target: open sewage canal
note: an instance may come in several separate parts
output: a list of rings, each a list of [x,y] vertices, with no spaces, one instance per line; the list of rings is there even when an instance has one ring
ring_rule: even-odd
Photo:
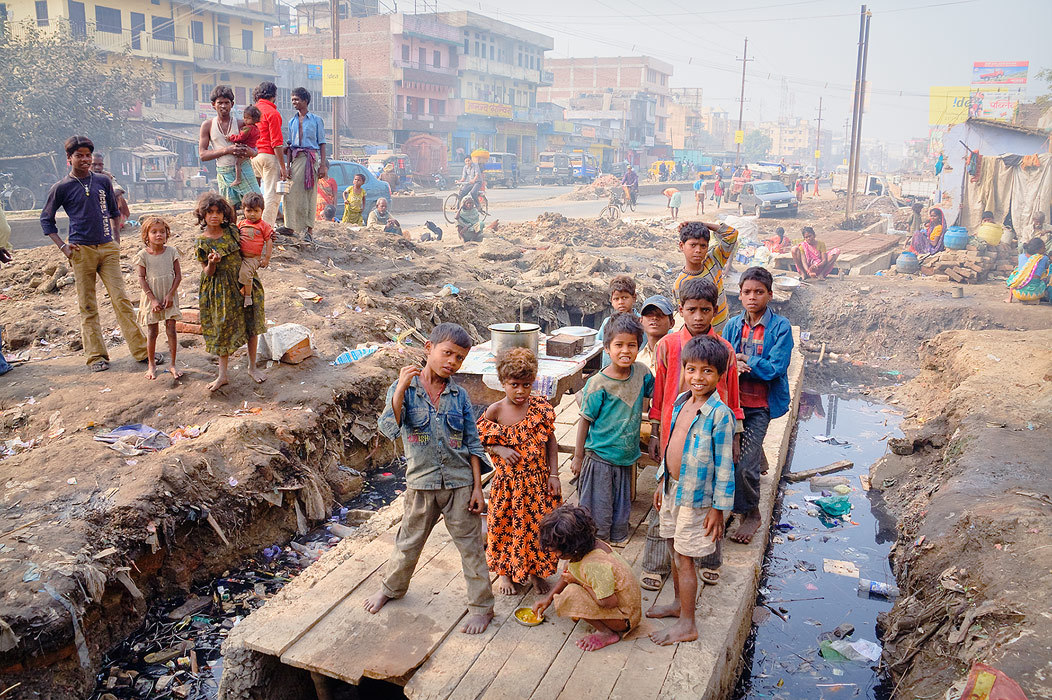
[[[902,413],[895,408],[859,399],[805,392],[801,395],[798,424],[783,475],[801,472],[843,460],[855,462],[850,469],[793,483],[783,478],[773,517],[761,586],[753,616],[753,631],[746,644],[744,668],[735,691],[734,698],[870,698],[883,700],[892,696],[892,689],[877,668],[880,648],[876,627],[877,615],[892,608],[890,599],[860,592],[859,579],[895,586],[888,557],[896,537],[895,520],[885,513],[879,491],[869,489],[869,467],[884,454],[888,438],[897,436]],[[851,510],[838,517],[828,515],[820,504],[837,513],[847,502]]]

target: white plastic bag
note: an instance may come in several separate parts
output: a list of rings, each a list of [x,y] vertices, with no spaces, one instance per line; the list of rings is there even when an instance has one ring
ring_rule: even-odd
[[[729,214],[723,217],[724,222],[739,232],[738,245],[749,244],[758,245],[762,242],[759,237],[759,232],[758,217],[754,216],[740,216]]]
[[[310,339],[310,344],[313,349],[313,335],[309,329],[301,325],[293,323],[286,323],[271,328],[260,337],[259,358],[263,360],[273,360],[277,361],[290,349],[306,339]]]

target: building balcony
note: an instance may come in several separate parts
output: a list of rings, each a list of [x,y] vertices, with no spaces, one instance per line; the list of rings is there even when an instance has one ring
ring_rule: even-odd
[[[69,29],[73,35],[87,38],[96,46],[105,51],[115,53],[126,53],[137,57],[192,62],[193,58],[186,38],[173,37],[169,38],[161,38],[149,31],[101,27],[93,22],[84,23],[70,22]]]
[[[275,58],[274,53],[216,45],[200,44],[194,43],[193,48],[194,59],[201,67],[226,72],[238,72],[264,76],[275,76],[277,73],[275,65]]]
[[[457,76],[458,69],[447,66],[437,66],[425,62],[413,61],[409,60],[395,59],[392,65],[397,69],[409,69],[413,71],[419,71],[437,74],[447,76]]]
[[[494,76],[508,78],[534,84],[542,84],[542,71],[473,56],[460,56],[460,68],[467,71],[471,71]]]
[[[403,113],[396,113],[394,129],[430,133],[448,133],[454,130],[456,122],[456,116],[447,114],[442,115],[421,113]]]

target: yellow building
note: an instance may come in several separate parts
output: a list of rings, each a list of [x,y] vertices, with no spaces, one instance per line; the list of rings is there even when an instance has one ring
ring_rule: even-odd
[[[274,80],[277,73],[273,54],[264,51],[264,26],[277,22],[276,0],[245,0],[237,3],[198,0],[0,0],[0,19],[17,22],[29,19],[44,27],[69,27],[72,32],[90,38],[101,50],[157,60],[160,74],[154,96],[147,104],[127,106],[134,112],[140,109],[143,118],[162,125],[197,125],[212,112],[208,99],[211,91],[216,84],[230,85],[235,90],[235,103],[241,108],[251,100],[252,88],[264,80]]]

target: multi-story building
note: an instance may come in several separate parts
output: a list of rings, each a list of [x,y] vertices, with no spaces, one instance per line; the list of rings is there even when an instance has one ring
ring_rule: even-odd
[[[668,125],[671,103],[670,80],[673,70],[671,65],[648,56],[605,58],[601,57],[552,59],[547,63],[554,77],[551,87],[543,88],[540,93],[540,100],[567,106],[572,98],[607,92],[618,94],[634,95],[640,93],[653,95],[655,103],[655,129],[649,141],[644,141],[641,145],[651,156],[666,156],[669,142]]]
[[[564,118],[575,125],[575,135],[579,137],[573,145],[578,149],[589,149],[608,170],[615,162],[627,161],[635,165],[645,165],[646,142],[654,142],[656,123],[656,99],[654,95],[644,92],[631,93],[623,92],[616,94],[611,91],[598,94],[588,94],[570,99]]]

